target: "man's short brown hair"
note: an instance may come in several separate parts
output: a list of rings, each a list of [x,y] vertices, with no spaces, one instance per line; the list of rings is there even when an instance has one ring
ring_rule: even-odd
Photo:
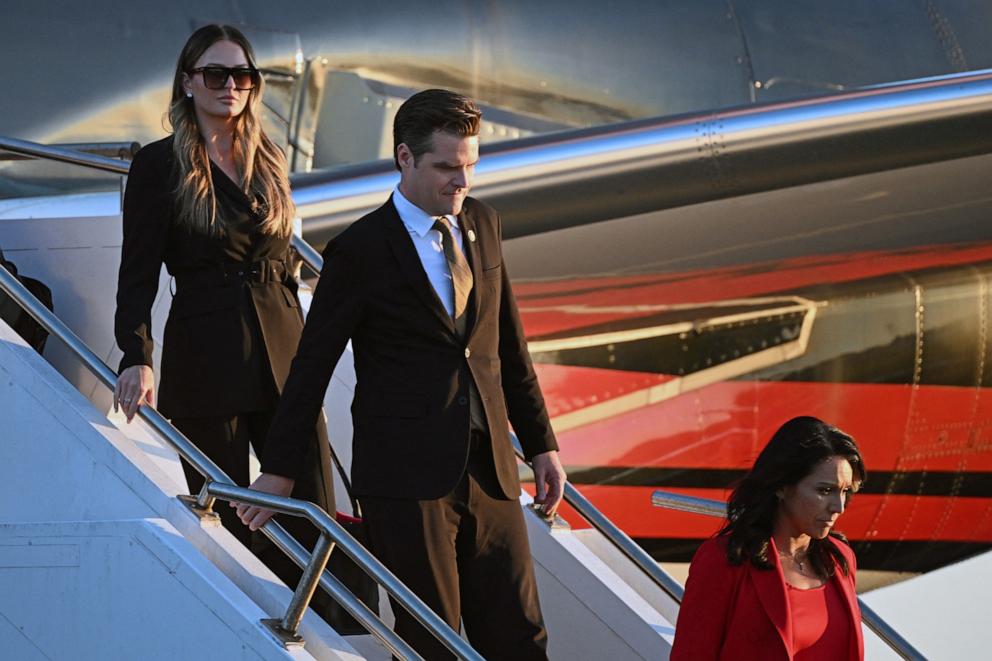
[[[400,167],[396,150],[401,143],[406,143],[413,156],[415,165],[421,156],[433,147],[432,138],[435,131],[444,131],[460,137],[476,136],[480,133],[481,123],[481,111],[470,98],[444,89],[428,89],[413,95],[402,104],[393,121],[394,153],[394,162],[398,171]]]

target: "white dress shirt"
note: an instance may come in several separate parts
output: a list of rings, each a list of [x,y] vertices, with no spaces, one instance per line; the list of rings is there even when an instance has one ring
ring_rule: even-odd
[[[397,186],[393,194],[393,202],[402,221],[412,240],[423,267],[433,288],[449,315],[453,315],[454,305],[454,287],[448,264],[443,251],[441,232],[432,228],[437,217],[428,214],[405,198]],[[457,217],[453,215],[446,215],[451,227],[452,236],[460,250],[464,253],[462,236]]]

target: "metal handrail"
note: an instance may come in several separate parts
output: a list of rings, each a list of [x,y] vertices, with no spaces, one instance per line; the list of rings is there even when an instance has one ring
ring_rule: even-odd
[[[117,174],[127,175],[131,163],[107,157],[84,153],[80,151],[62,146],[45,145],[37,143],[4,136],[0,136],[0,149],[11,152],[41,159],[67,163]]]
[[[332,518],[315,504],[277,496],[235,486],[227,475],[208,457],[177,430],[156,410],[146,406],[139,409],[139,415],[207,479],[198,503],[217,497],[260,505],[308,518],[350,557],[452,652],[461,658],[473,661],[482,661],[482,657],[372,555],[360,545]],[[113,389],[118,376],[70,329],[29,292],[12,274],[0,267],[0,287],[52,335],[63,342],[106,387]],[[319,582],[354,617],[360,622],[394,654],[411,659],[420,658],[410,646],[392,632],[327,571],[320,571]],[[276,521],[270,520],[260,530],[282,549],[306,572],[310,557],[299,543]],[[345,592],[352,598],[341,598]]]
[[[726,503],[716,500],[696,497],[660,490],[655,490],[652,495],[652,506],[660,507],[721,518],[726,517]]]
[[[323,266],[323,259],[320,253],[315,249],[305,240],[300,236],[294,234],[291,238],[291,244],[305,264],[316,274],[319,275]]]
[[[667,594],[680,603],[684,588],[643,549],[601,512],[566,479],[564,487],[564,500],[582,516],[623,554],[637,566],[655,584]],[[528,465],[518,438],[515,433],[511,433],[511,441],[518,459]]]
[[[132,141],[133,142],[105,142],[83,143],[70,143],[46,145],[46,147],[63,150],[67,150],[112,158],[124,159],[123,158],[131,159],[140,148],[140,143]],[[32,153],[7,149],[2,149],[0,153],[0,160],[8,161],[40,158],[44,160],[52,160],[47,156],[38,156]]]
[[[859,597],[858,602],[862,615],[863,622],[897,654],[908,661],[926,661],[926,657],[920,652]],[[652,492],[652,502],[653,506],[705,515],[720,518],[726,518],[727,506],[723,501],[696,497],[659,490]]]

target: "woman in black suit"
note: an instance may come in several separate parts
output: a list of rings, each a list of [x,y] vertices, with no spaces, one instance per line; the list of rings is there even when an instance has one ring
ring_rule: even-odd
[[[193,33],[178,59],[168,116],[174,134],[142,149],[132,163],[124,200],[122,253],[114,334],[123,353],[114,400],[130,421],[141,405],[155,405],[150,314],[163,262],[175,280],[175,294],[164,333],[158,410],[240,485],[249,485],[249,443],[260,453],[303,326],[290,256],[290,240],[294,215],[284,154],[263,132],[259,115],[264,82],[256,67],[250,43],[231,26],[209,25]],[[323,424],[318,424],[308,444],[308,473],[292,494],[334,511],[329,449]],[[251,546],[292,587],[299,572],[290,560],[240,523],[232,508],[218,507],[223,524],[247,546]],[[314,527],[288,516],[283,523],[306,545],[316,538]],[[184,469],[192,494],[199,491],[204,479],[184,461]]]

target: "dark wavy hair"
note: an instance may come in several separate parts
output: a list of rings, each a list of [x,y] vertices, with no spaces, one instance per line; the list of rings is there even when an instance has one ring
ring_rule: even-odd
[[[402,104],[394,118],[393,131],[394,142],[393,147],[395,169],[400,170],[397,149],[401,143],[406,144],[412,153],[415,166],[422,155],[433,148],[433,135],[436,130],[450,133],[461,138],[479,135],[481,127],[481,112],[473,100],[463,95],[445,89],[428,89],[413,95]]]
[[[843,457],[851,464],[856,491],[868,476],[857,444],[850,435],[813,417],[803,416],[791,419],[780,427],[759,455],[750,471],[735,488],[728,503],[728,521],[718,534],[727,536],[727,556],[730,564],[737,565],[749,560],[756,568],[769,569],[773,566],[769,554],[773,529],[779,510],[781,490],[796,484],[812,473],[820,462],[835,456]],[[817,574],[829,578],[835,573],[834,558],[846,576],[850,572],[847,562],[835,545],[824,540],[812,539],[806,556]],[[831,531],[829,535],[847,543],[842,534]]]

